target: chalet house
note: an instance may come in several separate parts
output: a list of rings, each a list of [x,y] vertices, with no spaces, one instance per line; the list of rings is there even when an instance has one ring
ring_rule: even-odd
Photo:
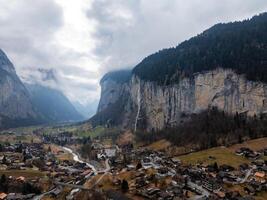
[[[221,185],[214,179],[206,179],[202,180],[202,186],[208,190],[212,192],[215,191],[217,191],[221,189]]]
[[[99,150],[97,149],[102,149],[105,147],[100,143],[92,143],[92,149]]]
[[[0,200],[3,200],[7,198],[7,194],[2,192],[1,194],[0,192]]]
[[[239,167],[241,171],[245,171],[245,170],[249,169],[249,165],[246,163],[242,163],[244,164],[239,165]]]
[[[265,177],[265,175],[266,177],[265,172],[256,172],[254,175],[256,181],[263,183],[265,183],[266,182]]]
[[[116,156],[117,150],[116,148],[105,148],[104,151],[105,155],[109,158],[114,157]]]
[[[254,195],[256,191],[255,190],[252,186],[249,185],[244,188],[244,189],[246,193],[250,195]]]
[[[26,200],[31,199],[33,198],[35,194],[29,194],[25,195],[16,193],[12,193],[8,194],[8,195],[6,199],[7,200]]]
[[[221,171],[229,172],[234,170],[234,168],[233,167],[229,165],[224,164],[220,166],[219,169]]]

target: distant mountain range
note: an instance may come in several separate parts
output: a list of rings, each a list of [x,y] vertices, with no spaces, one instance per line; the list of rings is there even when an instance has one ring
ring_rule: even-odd
[[[4,52],[0,49],[0,129],[12,127],[31,125],[35,124],[54,123],[61,122],[80,121],[85,119],[75,108],[69,100],[60,91],[47,87],[36,84],[24,84],[17,75],[15,69],[13,65]]]
[[[89,119],[91,117],[96,114],[97,108],[99,103],[98,101],[94,101],[90,103],[88,103],[84,105],[76,101],[72,103],[75,108],[85,119]]]
[[[77,112],[77,111],[70,101],[65,97],[63,93],[55,89],[35,84],[25,84],[25,85],[28,90],[30,94],[30,98],[32,102],[38,113],[42,115],[46,121],[51,122],[61,122],[80,121],[84,119],[85,119],[81,114]]]

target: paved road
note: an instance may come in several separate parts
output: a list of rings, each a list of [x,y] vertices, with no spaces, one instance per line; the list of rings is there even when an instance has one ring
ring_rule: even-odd
[[[89,190],[89,188],[87,188],[82,185],[73,184],[61,182],[54,182],[55,185],[66,186],[67,187],[74,188],[78,189]]]
[[[204,197],[208,197],[210,196],[210,192],[201,186],[198,185],[190,181],[188,181],[188,187],[189,187],[193,190],[197,190],[201,192],[201,195],[197,195],[191,198],[192,200],[196,200],[200,199]]]
[[[103,178],[110,170],[109,159],[106,159],[105,162],[106,168],[103,172],[102,170],[102,174],[104,171],[104,174],[100,177],[99,178],[90,188],[91,189],[97,185]]]
[[[249,169],[246,173],[245,177],[239,182],[241,183],[245,183],[251,174],[252,173],[252,169]]]
[[[84,163],[89,167],[95,172],[97,172],[96,168],[92,165],[89,163],[85,162],[80,158],[79,154],[73,152],[73,150],[69,148],[65,147],[62,148],[67,151],[73,155],[73,160],[80,163]]]
[[[73,190],[72,190],[70,194],[75,191],[76,192],[81,189],[85,190],[89,190],[96,186],[102,179],[110,170],[109,159],[106,159],[105,161],[106,169],[102,171],[97,171],[95,167],[92,165],[88,163],[81,160],[78,154],[74,153],[72,149],[65,147],[63,147],[64,149],[73,155],[73,159],[77,162],[84,163],[93,170],[94,174],[91,175],[93,176],[86,176],[85,178],[87,179],[94,176],[99,173],[104,173],[95,183],[91,188],[87,188],[81,185],[70,184],[70,183],[55,182],[55,184],[61,186],[65,186],[70,187],[75,189]],[[49,194],[53,192],[58,188],[56,187],[47,192],[37,196],[33,197],[33,200],[41,200],[44,196]]]
[[[44,196],[49,194],[52,193],[57,190],[57,187],[54,188],[47,192],[41,194],[32,198],[32,200],[41,200]]]

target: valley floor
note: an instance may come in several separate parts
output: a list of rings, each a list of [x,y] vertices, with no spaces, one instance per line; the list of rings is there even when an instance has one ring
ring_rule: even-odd
[[[1,140],[0,163],[0,175],[4,174],[6,178],[1,178],[0,191],[10,196],[11,194],[22,195],[26,199],[28,194],[36,200],[55,199],[82,199],[86,200],[107,198],[120,199],[175,199],[179,198],[188,199],[200,199],[206,196],[210,198],[222,199],[226,196],[236,197],[249,196],[257,200],[267,199],[267,138],[261,138],[226,147],[217,147],[192,153],[190,147],[176,147],[166,140],[160,140],[149,145],[143,146],[131,143],[134,139],[132,134],[127,132],[116,140],[105,135],[105,130],[101,128],[101,134],[95,134],[89,139],[87,134],[99,132],[99,127],[97,131],[83,132],[79,134],[71,134],[63,129],[62,132],[48,134],[46,129],[36,133],[20,134],[1,134],[5,141]],[[15,187],[14,191],[6,189],[3,184],[19,186],[19,182],[24,187]],[[25,191],[26,184],[31,184],[32,189]]]

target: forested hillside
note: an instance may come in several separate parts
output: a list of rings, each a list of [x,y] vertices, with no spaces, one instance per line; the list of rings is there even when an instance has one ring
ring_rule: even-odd
[[[182,43],[175,48],[165,49],[147,57],[139,64],[134,68],[133,72],[143,79],[150,81],[154,81],[158,83],[167,85],[176,82],[181,78],[186,76],[190,77],[193,73],[211,70],[219,67],[222,68],[232,69],[239,74],[245,74],[248,80],[267,82],[267,13],[263,13],[248,20],[224,24],[218,24],[205,31],[199,35],[190,39]]]

